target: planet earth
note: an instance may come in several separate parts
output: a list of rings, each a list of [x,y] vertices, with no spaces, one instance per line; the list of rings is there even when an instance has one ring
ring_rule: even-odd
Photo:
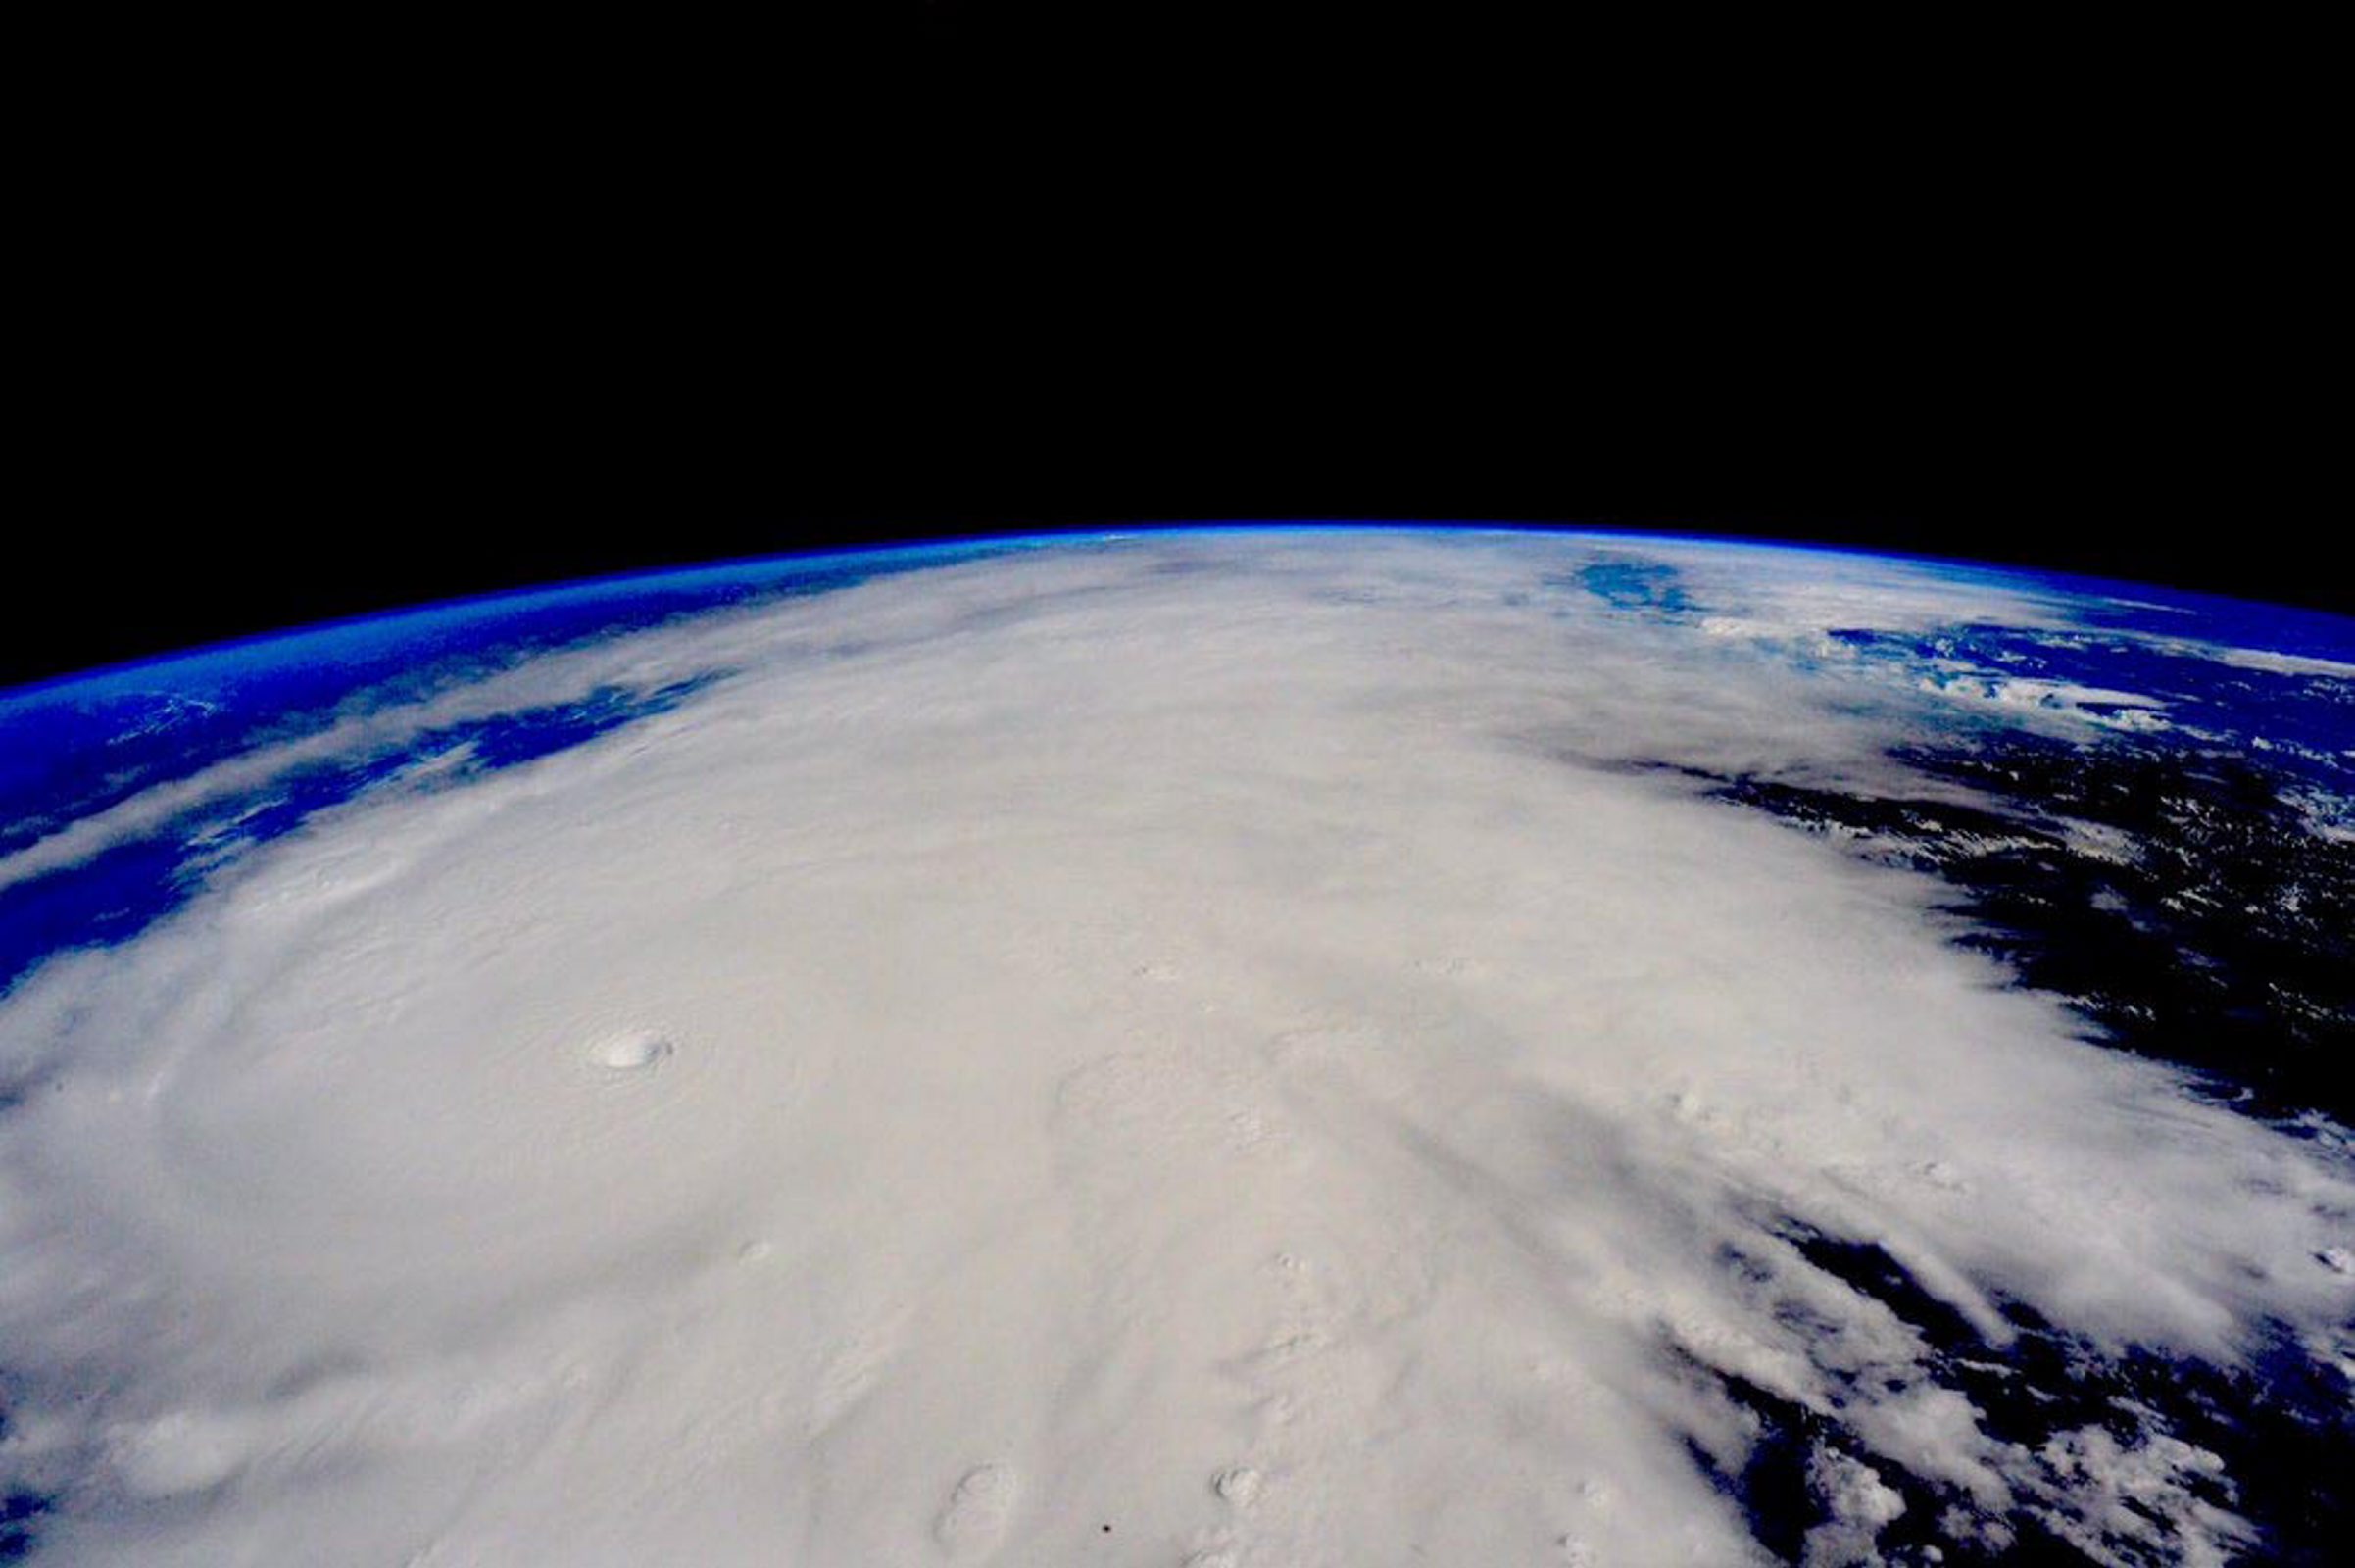
[[[738,564],[552,588],[286,633],[0,695],[0,1555],[57,1564],[1070,1565],[2341,1563],[2355,1541],[2355,621],[2166,590],[1914,558],[1546,530],[1267,528],[1019,538]]]

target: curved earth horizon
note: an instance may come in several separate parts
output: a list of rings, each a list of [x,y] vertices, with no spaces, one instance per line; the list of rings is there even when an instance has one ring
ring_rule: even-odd
[[[674,569],[404,611],[0,691],[0,1556],[56,1564],[1067,1565],[2328,1563],[2355,1529],[2355,621],[2321,613],[1974,564],[1655,535],[1395,527],[1229,528],[989,539]]]

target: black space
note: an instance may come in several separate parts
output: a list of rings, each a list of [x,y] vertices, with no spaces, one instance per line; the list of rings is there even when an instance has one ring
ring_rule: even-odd
[[[53,357],[40,362],[14,489],[0,684],[389,605],[696,559],[944,534],[1222,519],[1507,520],[1725,531],[2001,560],[2354,611],[2355,590],[2320,564],[2345,511],[2342,480],[2316,487],[2330,432],[2296,368],[2317,284],[2292,172],[2251,156],[2248,124],[2117,38],[1844,30],[1831,22],[1662,23],[1656,32],[1439,8],[1070,7],[923,0],[854,36],[686,42],[473,39],[408,72],[374,38],[311,75],[184,92],[113,142],[80,125],[98,165],[39,231]]]

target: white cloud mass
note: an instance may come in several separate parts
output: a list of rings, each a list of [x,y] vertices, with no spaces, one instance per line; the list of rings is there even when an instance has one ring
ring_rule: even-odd
[[[567,751],[479,776],[401,775],[220,866],[199,896],[128,943],[55,956],[0,1001],[0,1261],[7,1467],[56,1497],[39,1561],[150,1564],[1284,1564],[1742,1563],[1763,1551],[1694,1454],[1734,1468],[1757,1431],[1712,1372],[1835,1417],[1859,1451],[2095,1544],[2161,1529],[2121,1499],[2179,1496],[2160,1554],[2229,1553],[2239,1521],[2188,1493],[2202,1450],[2091,1430],[2034,1452],[1989,1435],[1968,1397],[1932,1377],[1921,1332],[1801,1255],[1787,1223],[1874,1242],[1994,1344],[2017,1301],[2105,1350],[2134,1346],[2234,1365],[2284,1330],[2323,1359],[2355,1357],[2355,1279],[2317,1260],[2355,1240],[2355,1180],[2343,1153],[2195,1100],[2175,1072],[2085,1041],[2084,1021],[1953,942],[1933,883],[1699,795],[1675,765],[1856,783],[1886,776],[1889,747],[1960,722],[2073,724],[2077,703],[1969,704],[1845,654],[1830,630],[1987,620],[2063,627],[2068,607],[1995,578],[1839,556],[1522,537],[1205,533],[1040,550],[689,620],[539,659],[429,703],[477,712],[713,675],[691,699]],[[373,711],[23,849],[0,882],[42,873],[319,754],[435,719]],[[1807,1560],[1860,1562],[1904,1505],[1868,1460],[1826,1450],[1808,1463],[1828,1509]],[[1631,613],[1562,579],[1623,555],[1675,564],[1707,616]]]

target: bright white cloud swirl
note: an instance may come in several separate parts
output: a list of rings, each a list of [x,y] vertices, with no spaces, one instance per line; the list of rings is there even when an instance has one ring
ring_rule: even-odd
[[[2168,1069],[2086,1043],[2081,1020],[1953,943],[1933,885],[1701,796],[1655,763],[1871,784],[1889,746],[1960,721],[1951,696],[1842,659],[1828,630],[1988,619],[2060,626],[2067,607],[1991,580],[1882,564],[1657,545],[1709,613],[1632,613],[1568,579],[1633,547],[1510,539],[1202,535],[972,562],[550,656],[435,704],[493,709],[727,672],[685,702],[566,752],[465,781],[400,777],[223,865],[197,899],[124,945],[55,956],[0,1001],[0,1065],[23,1099],[0,1116],[0,1363],[10,1381],[6,1468],[52,1497],[39,1561],[166,1564],[1449,1564],[1745,1562],[1765,1550],[1710,1470],[1737,1471],[1760,1431],[1725,1379],[1817,1412],[1845,1438],[1807,1456],[1815,1561],[1864,1561],[1905,1504],[1883,1472],[1929,1477],[1992,1533],[2024,1511],[2118,1559],[2229,1554],[2246,1526],[2199,1489],[2201,1450],[2086,1428],[2035,1451],[1991,1435],[1913,1324],[1806,1257],[1806,1235],[1871,1240],[1993,1347],[2021,1304],[2089,1345],[2240,1364],[2286,1337],[2319,1362],[2349,1358],[2355,1278],[2319,1260],[2349,1245],[2355,1184],[2344,1155],[2197,1101]],[[170,816],[135,800],[18,870],[31,876]],[[267,751],[230,763],[224,790],[270,776]],[[2036,704],[2001,721],[2071,722]]]

